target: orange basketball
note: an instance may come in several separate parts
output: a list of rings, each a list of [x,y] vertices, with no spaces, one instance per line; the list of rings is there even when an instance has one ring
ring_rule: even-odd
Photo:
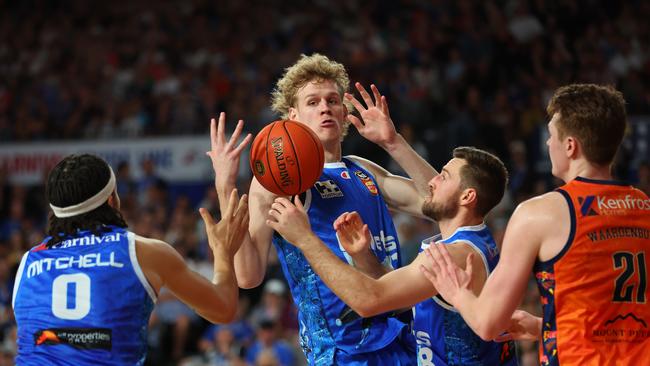
[[[322,144],[314,132],[304,124],[289,120],[279,120],[268,125],[259,132],[253,142],[250,155],[250,166],[257,180],[269,191],[278,195],[287,196],[299,194],[312,187],[322,173],[324,162],[324,152]]]

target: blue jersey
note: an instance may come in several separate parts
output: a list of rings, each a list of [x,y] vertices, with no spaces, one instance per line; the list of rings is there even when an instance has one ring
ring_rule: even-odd
[[[83,232],[50,248],[45,247],[47,240],[24,255],[17,273],[13,301],[15,316],[18,328],[16,365],[140,365],[145,364],[147,325],[155,300],[155,293],[148,283],[138,263],[136,256],[134,234],[119,228],[110,228],[108,232],[96,236],[88,232]]]
[[[431,365],[441,366],[462,365],[490,366],[497,365],[517,365],[517,359],[513,341],[500,343],[483,341],[465,322],[458,312],[439,296],[434,297],[419,303],[414,307],[414,334],[417,340],[418,356],[418,365],[424,366]],[[499,250],[489,230],[484,224],[458,228],[449,238],[441,240],[440,235],[423,241],[420,251],[425,250],[432,241],[445,244],[464,243],[470,245],[481,257],[488,275],[496,266],[499,259]]]
[[[361,318],[329,289],[314,271],[299,249],[287,242],[280,235],[275,235],[273,240],[285,275],[290,286],[293,298],[299,309],[300,343],[310,364],[323,365],[333,365],[335,349],[341,349],[350,355],[375,351],[387,346],[399,335],[405,324],[391,316],[386,314],[368,318]],[[401,264],[397,235],[389,212],[373,177],[362,167],[348,159],[344,158],[342,162],[326,164],[322,175],[312,188],[306,192],[304,204],[309,217],[312,229],[329,248],[336,255],[343,261],[353,264],[352,260],[339,243],[332,223],[344,212],[357,211],[368,226],[373,238],[372,250],[380,262],[390,268],[398,268]]]

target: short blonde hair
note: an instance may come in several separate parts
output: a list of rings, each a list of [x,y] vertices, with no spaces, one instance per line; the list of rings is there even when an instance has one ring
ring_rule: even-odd
[[[309,82],[313,81],[320,82],[329,80],[335,83],[342,101],[344,102],[348,110],[352,110],[350,105],[343,100],[344,93],[348,91],[350,81],[346,70],[343,64],[336,62],[321,54],[316,53],[309,56],[302,54],[297,62],[286,69],[284,75],[279,79],[271,96],[272,110],[280,115],[284,119],[288,119],[290,108],[296,106],[296,97],[299,90]],[[349,123],[346,119],[343,125],[342,137],[346,136]]]

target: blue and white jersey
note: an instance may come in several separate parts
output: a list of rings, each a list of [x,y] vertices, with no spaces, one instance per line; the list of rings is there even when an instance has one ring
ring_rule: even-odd
[[[144,275],[137,261],[134,234],[120,228],[110,227],[108,231],[97,236],[85,231],[50,248],[46,248],[47,239],[24,255],[17,273],[13,296],[13,305],[18,328],[16,365],[144,365],[146,350],[147,325],[155,300],[155,294]]]
[[[413,328],[417,343],[418,355],[418,365],[425,366],[440,366],[463,365],[471,366],[518,365],[514,342],[506,342],[500,343],[483,341],[465,322],[458,312],[438,295],[437,295],[417,304],[414,308],[414,323]],[[464,243],[471,246],[480,255],[488,276],[496,266],[499,259],[499,250],[489,230],[485,224],[474,226],[459,227],[449,238],[441,240],[441,234],[423,241],[420,252],[427,248],[431,242],[447,244]]]
[[[335,351],[339,349],[351,354],[355,354],[375,351],[387,346],[399,335],[405,324],[388,314],[367,318],[361,318],[329,289],[314,271],[299,249],[292,245],[276,234],[273,240],[285,275],[290,286],[293,298],[299,310],[300,335],[301,345],[310,364],[315,365],[332,365]],[[353,264],[350,256],[344,251],[337,238],[332,223],[344,212],[357,211],[368,226],[373,238],[372,250],[382,264],[393,269],[402,266],[397,235],[389,212],[374,179],[368,171],[345,157],[342,162],[325,164],[323,174],[311,189],[305,193],[304,205],[310,219],[312,229],[320,238],[342,261]]]

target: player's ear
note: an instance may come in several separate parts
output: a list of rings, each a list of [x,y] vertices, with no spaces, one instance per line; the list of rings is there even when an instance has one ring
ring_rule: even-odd
[[[564,143],[567,158],[568,157],[575,157],[580,147],[579,145],[579,141],[573,137],[572,136],[568,136],[567,138],[566,136]]]
[[[464,206],[469,205],[476,202],[477,198],[477,194],[475,189],[473,188],[466,188],[461,192],[459,205]]]
[[[110,206],[117,210],[120,210],[120,202],[119,197],[116,190],[114,190],[110,196],[109,196],[107,201],[109,206]]]
[[[288,119],[291,120],[296,120],[297,113],[297,109],[294,107],[290,107],[288,112]]]

